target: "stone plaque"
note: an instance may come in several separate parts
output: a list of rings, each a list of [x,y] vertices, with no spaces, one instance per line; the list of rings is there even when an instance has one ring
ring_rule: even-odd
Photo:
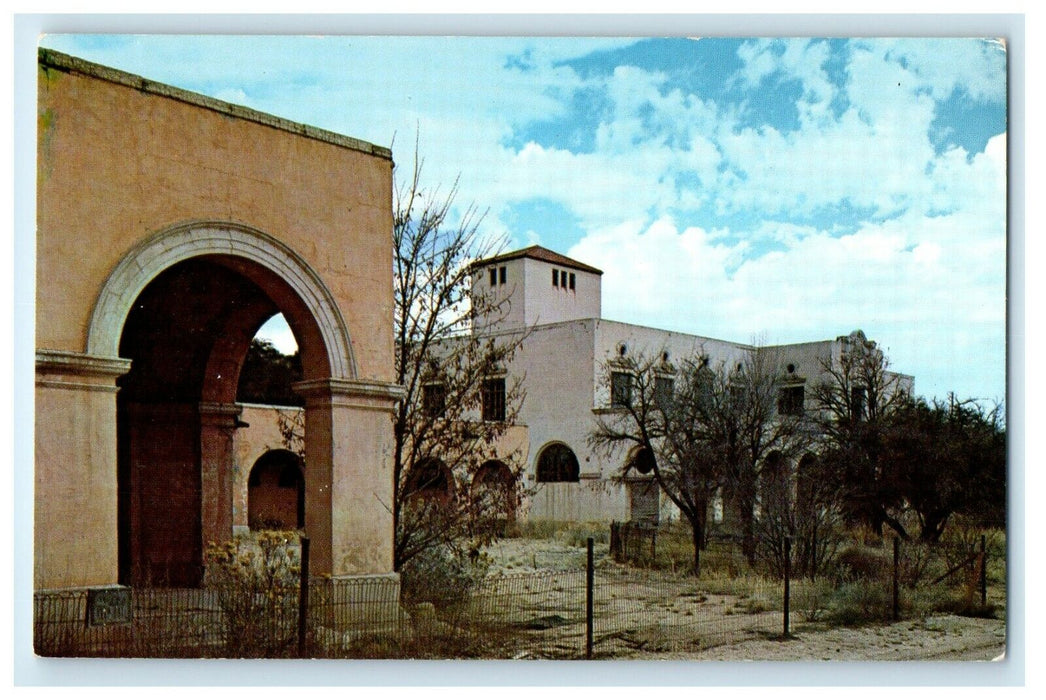
[[[124,586],[110,586],[106,587],[88,589],[87,610],[87,626],[93,626],[131,622],[131,588]]]

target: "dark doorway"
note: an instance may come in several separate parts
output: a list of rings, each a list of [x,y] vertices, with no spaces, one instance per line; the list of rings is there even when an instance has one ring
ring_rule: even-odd
[[[220,459],[236,425],[230,416],[216,433],[213,422],[202,428],[207,407],[223,400],[233,407],[239,372],[251,339],[262,323],[279,309],[257,285],[214,258],[195,258],[172,266],[156,277],[141,293],[126,318],[121,338],[120,356],[132,360],[130,372],[118,381],[118,503],[119,581],[134,585],[195,586],[200,582],[203,569],[202,480],[200,468]],[[231,454],[217,468],[231,470]]]
[[[299,456],[287,450],[270,450],[259,458],[252,469],[248,481],[248,524],[251,530],[291,530],[304,527],[304,477]]]

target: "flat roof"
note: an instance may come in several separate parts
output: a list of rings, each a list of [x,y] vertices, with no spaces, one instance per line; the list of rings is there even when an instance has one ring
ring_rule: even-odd
[[[56,51],[40,47],[38,51],[38,61],[40,65],[64,71],[77,73],[135,89],[143,92],[176,100],[199,107],[292,133],[308,138],[386,159],[392,160],[391,149],[316,127],[282,118],[243,106],[234,104],[172,86]]]

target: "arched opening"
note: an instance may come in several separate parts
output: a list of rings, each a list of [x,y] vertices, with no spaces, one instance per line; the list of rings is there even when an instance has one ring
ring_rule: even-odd
[[[540,483],[565,482],[579,482],[579,463],[573,451],[566,445],[562,443],[553,443],[545,448],[538,456],[536,470],[536,480]]]
[[[407,498],[416,499],[433,500],[439,502],[449,501],[453,495],[453,481],[448,469],[441,460],[434,458],[426,458],[415,464],[408,473],[404,493]]]
[[[251,530],[291,530],[304,527],[304,477],[300,457],[289,450],[269,450],[255,462],[248,479],[248,524]]]
[[[118,381],[117,409],[119,578],[123,584],[194,586],[202,579],[204,544],[230,539],[232,529],[233,433],[240,426],[237,402],[240,375],[253,338],[264,322],[282,310],[302,341],[301,376],[314,379],[329,376],[330,362],[321,332],[302,300],[271,269],[236,255],[198,255],[173,263],[155,275],[133,300],[120,332],[119,356],[131,360],[131,370]],[[298,523],[299,496],[295,495],[294,526]]]
[[[503,462],[496,460],[488,460],[481,465],[473,477],[472,488],[473,511],[477,521],[489,522],[493,523],[496,534],[503,536],[515,521],[517,504],[516,481],[508,466]]]
[[[301,355],[294,337],[282,314],[276,314],[267,321],[250,342],[239,378],[236,402],[283,406],[304,406],[303,397],[294,391],[292,386],[303,379]]]
[[[632,450],[627,459],[624,471],[627,477],[627,488],[629,507],[629,519],[632,523],[648,527],[656,526],[660,520],[660,487],[652,475],[656,465],[656,458],[653,450],[648,447],[637,447]]]
[[[636,472],[642,475],[647,475],[653,472],[656,465],[656,458],[653,451],[647,447],[640,447],[632,452],[626,464],[626,472]]]
[[[796,468],[796,506],[798,511],[806,516],[814,513],[817,506],[817,457],[807,452],[799,461]]]
[[[760,474],[760,511],[765,515],[776,517],[787,517],[791,507],[791,500],[789,490],[789,475],[787,462],[781,452],[775,450],[769,453],[765,459]]]

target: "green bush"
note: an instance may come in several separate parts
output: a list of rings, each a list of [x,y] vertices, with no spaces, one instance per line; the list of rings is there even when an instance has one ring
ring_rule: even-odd
[[[829,603],[825,619],[833,624],[844,625],[855,625],[892,619],[892,590],[876,581],[856,581],[842,585],[836,590]]]
[[[816,622],[825,618],[832,599],[836,591],[835,586],[829,581],[821,579],[816,581],[795,581],[791,582],[790,599],[790,608],[800,615],[808,622]]]

